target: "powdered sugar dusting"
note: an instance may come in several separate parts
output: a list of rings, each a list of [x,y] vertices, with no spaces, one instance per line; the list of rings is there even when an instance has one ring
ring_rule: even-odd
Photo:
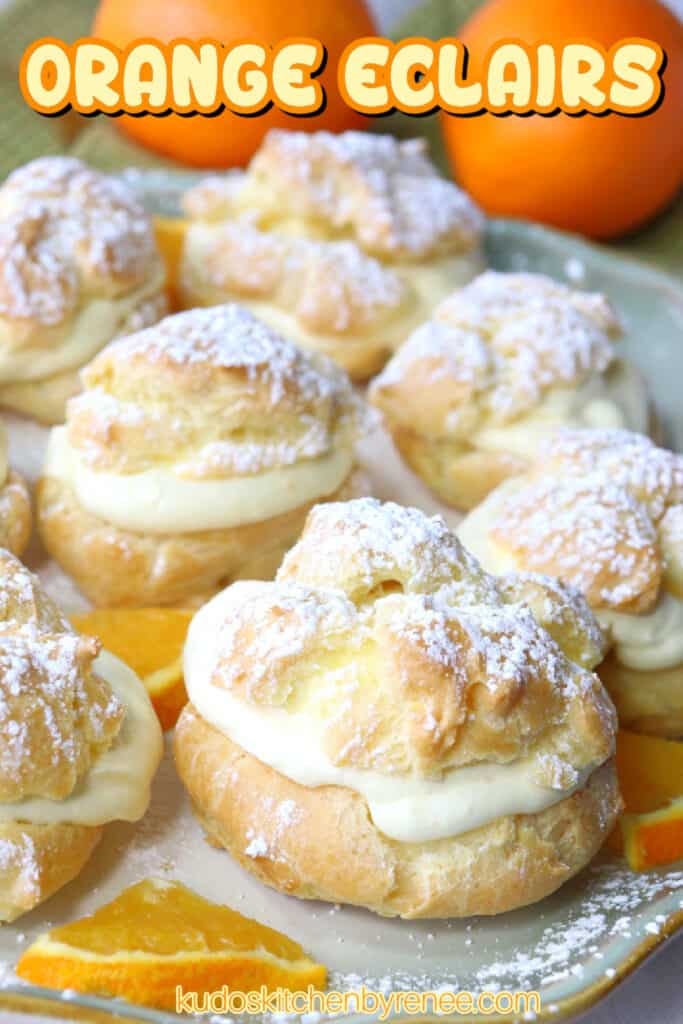
[[[485,719],[506,734],[508,757],[532,751],[541,756],[537,766],[543,779],[569,778],[578,766],[603,761],[613,749],[614,714],[595,677],[582,666],[592,667],[602,654],[601,633],[581,597],[537,576],[500,586],[468,555],[440,516],[429,518],[420,511],[368,498],[316,506],[309,516],[302,538],[286,557],[274,583],[236,583],[215,600],[220,625],[211,624],[212,636],[217,634],[212,682],[245,702],[321,716],[322,742],[334,763],[390,771],[437,771],[457,764],[490,758],[489,739],[479,748],[479,715],[472,712],[467,692],[474,687],[490,692]],[[594,707],[604,726],[604,737],[589,735],[560,747],[561,756],[552,762],[553,742],[542,738],[566,727],[567,711],[576,700]],[[556,639],[539,624],[532,607],[542,600]],[[548,712],[540,721],[523,709],[541,699]],[[423,734],[418,736],[408,722],[423,722]],[[588,759],[574,765],[572,756]],[[555,608],[565,605],[564,617]]]
[[[7,580],[1,602],[0,643],[0,799],[12,800],[28,796],[45,796],[60,800],[70,793],[98,750],[106,749],[119,731],[125,708],[105,683],[93,675],[91,666],[98,649],[98,643],[74,633],[58,611],[41,591],[35,578],[7,553],[2,553],[3,569]]]
[[[35,320],[44,325],[60,324],[76,305],[83,290],[90,295],[110,295],[113,286],[122,291],[140,286],[152,269],[160,266],[150,221],[143,208],[122,182],[90,169],[80,161],[70,157],[45,157],[34,161],[12,173],[0,190],[0,314],[13,320]]]
[[[664,563],[659,541],[668,535],[662,518],[683,505],[683,456],[657,447],[648,439],[626,431],[562,430],[544,445],[526,483],[505,497],[492,529],[492,537],[514,553],[520,564],[531,570],[551,572],[579,588],[594,608],[646,610],[658,597]],[[671,566],[681,558],[674,542],[666,551]]]
[[[538,404],[550,389],[583,385],[591,376],[605,371],[615,357],[610,335],[617,332],[617,323],[604,297],[574,291],[542,275],[486,272],[437,306],[433,321],[417,329],[373,384],[373,395],[381,406],[384,392],[409,381],[418,369],[429,383],[449,382],[452,389],[451,408],[444,425],[447,434],[467,436],[478,419],[488,418],[495,423],[509,422]]]
[[[366,251],[414,258],[438,251],[456,252],[470,248],[478,242],[483,225],[482,215],[469,197],[452,183],[440,177],[428,156],[425,142],[421,139],[400,141],[386,134],[346,132],[337,135],[326,132],[309,133],[272,130],[249,166],[247,188],[240,193],[240,202],[249,202],[249,183],[270,194],[272,204],[279,216],[291,215],[322,219],[333,229],[348,231]]]

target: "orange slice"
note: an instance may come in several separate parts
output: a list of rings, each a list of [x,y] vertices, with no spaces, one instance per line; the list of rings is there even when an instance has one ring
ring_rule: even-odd
[[[627,814],[622,817],[621,822],[625,853],[630,867],[635,871],[643,871],[659,866],[670,864],[683,858],[683,797],[663,809],[638,815]]]
[[[172,309],[176,310],[180,308],[176,290],[178,270],[182,253],[184,239],[188,223],[187,219],[163,217],[154,217],[153,223],[157,242],[166,267],[167,279],[167,289]]]
[[[326,968],[310,959],[299,945],[280,933],[225,907],[205,900],[179,883],[150,878],[135,884],[91,916],[51,931],[39,937],[22,955],[17,966],[17,975],[35,984],[108,997],[122,997],[140,1005],[176,1010],[176,987],[199,995],[220,991],[225,984],[232,991],[275,990],[306,991],[309,985],[318,990],[326,985]]]
[[[191,611],[168,608],[149,608],[145,609],[100,609],[72,616],[71,621],[78,631],[100,639],[104,648],[128,664],[140,677],[146,687],[163,728],[168,729],[174,725],[187,700],[182,671],[182,652],[188,627],[193,615]]]
[[[617,736],[616,759],[620,787],[624,801],[626,815],[637,816],[659,811],[683,796],[683,742],[659,738],[620,730]],[[606,846],[616,854],[625,854],[623,819],[620,819],[606,842]]]
[[[683,742],[663,739],[620,730],[617,739],[617,766],[619,781],[627,812],[639,814],[656,810],[673,800],[683,796]]]

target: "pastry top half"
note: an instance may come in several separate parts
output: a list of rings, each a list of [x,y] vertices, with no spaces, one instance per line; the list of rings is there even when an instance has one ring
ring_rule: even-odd
[[[384,413],[390,426],[459,448],[477,448],[512,452],[526,457],[533,453],[541,431],[559,423],[647,429],[647,398],[643,383],[633,369],[617,359],[613,341],[620,335],[620,323],[605,296],[575,290],[540,274],[487,271],[440,303],[429,320],[416,329],[372,385],[371,399]]]
[[[257,521],[271,517],[275,501],[292,507],[336,489],[348,475],[354,459],[354,443],[363,408],[345,373],[324,356],[302,351],[240,307],[229,305],[188,311],[167,318],[152,327],[110,344],[82,371],[83,392],[68,403],[66,427],[54,430],[43,475],[62,477],[74,487],[80,502],[95,514],[122,527],[156,531],[228,527],[245,515]]]
[[[616,641],[618,657],[633,668],[662,668],[683,662],[683,456],[658,447],[647,438],[626,430],[563,430],[546,442],[528,472],[503,484],[466,518],[458,533],[491,571],[528,570],[552,574],[579,588]]]
[[[399,141],[390,136],[350,132],[341,134],[271,131],[246,171],[208,179],[186,193],[184,206],[191,220],[180,277],[188,298],[204,302],[228,296],[262,305],[273,321],[290,324],[313,347],[333,347],[335,339],[362,339],[381,331],[385,349],[402,342],[433,302],[475,271],[461,272],[469,257],[478,262],[483,218],[469,198],[451,182],[442,178],[428,157],[424,140]]]
[[[584,601],[576,592],[543,576],[524,574],[496,579],[485,572],[438,517],[429,518],[420,511],[370,499],[316,506],[310,513],[302,537],[285,558],[274,583],[235,583],[202,608],[192,623],[185,654],[185,675],[190,699],[200,715],[256,757],[295,781],[308,786],[342,785],[364,794],[377,828],[396,839],[420,841],[461,833],[504,815],[538,810],[564,798],[613,754],[615,721],[613,707],[592,668],[604,655],[603,635]]]
[[[7,551],[0,550],[2,581],[0,595],[0,822],[17,821],[32,824],[84,824],[96,826],[119,817],[134,820],[143,814],[149,798],[149,785],[161,755],[160,729],[144,689],[133,673],[110,655],[101,654],[98,641],[77,635],[32,574]]]
[[[0,383],[18,383],[46,378],[81,366],[103,345],[124,328],[149,323],[163,300],[164,271],[148,215],[124,184],[71,157],[43,157],[13,171],[0,189]]]

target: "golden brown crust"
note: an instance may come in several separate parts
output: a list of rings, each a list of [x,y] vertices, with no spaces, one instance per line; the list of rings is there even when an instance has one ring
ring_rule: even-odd
[[[476,506],[500,483],[525,471],[528,467],[528,461],[510,453],[465,449],[460,445],[450,443],[446,440],[433,440],[404,427],[394,425],[391,429],[392,439],[402,457],[410,467],[434,492],[441,500],[452,506],[466,511]]]
[[[324,131],[312,133],[273,130],[268,133],[244,175],[231,174],[222,189],[214,179],[192,190],[185,203],[189,213],[210,220],[223,220],[236,210],[258,210],[269,226],[284,220],[302,221],[334,235],[353,239],[364,251],[388,257],[410,261],[437,254],[467,251],[477,245],[483,225],[483,217],[470,198],[451,181],[440,176],[430,159],[425,139],[399,140],[391,136],[350,131],[335,135]]]
[[[683,663],[669,668],[645,671],[631,668],[620,663],[612,651],[608,656],[597,670],[616,707],[620,722],[623,727],[634,731],[676,739],[683,737]]]
[[[429,160],[423,140],[404,142],[385,136],[349,132],[340,135],[272,131],[245,173],[210,178],[188,191],[184,204],[191,221],[185,239],[179,279],[184,306],[211,305],[231,300],[240,302],[307,348],[326,352],[359,381],[375,373],[415,326],[429,314],[433,305],[456,285],[470,279],[483,265],[479,242],[483,220],[471,201],[451,182],[440,177]]]
[[[658,599],[663,582],[677,579],[683,563],[683,547],[678,539],[679,510],[683,505],[683,456],[657,447],[645,437],[624,431],[561,431],[546,445],[528,471],[500,501],[491,495],[492,518],[487,537],[519,567],[556,576],[581,589],[593,609],[609,609],[638,614],[650,610]]]
[[[2,871],[0,875],[0,922],[11,922],[44,901],[79,874],[101,837],[103,828],[65,824],[36,825],[17,822],[0,822],[0,848],[2,852]]]
[[[527,469],[537,443],[559,426],[588,420],[596,396],[612,404],[617,421],[647,430],[648,402],[644,383],[635,369],[617,358],[611,339],[619,334],[618,322],[604,296],[574,291],[542,275],[486,272],[439,303],[428,321],[416,329],[369,388],[369,399],[379,408],[400,452],[414,469],[443,500],[458,507],[471,508],[501,481]]]
[[[0,603],[0,801],[15,801],[34,796],[60,801],[72,793],[99,753],[108,749],[119,734],[126,707],[114,695],[109,685],[96,674],[93,663],[100,646],[98,641],[76,634],[51,600],[42,591],[38,580],[7,551],[0,551],[3,584]]]
[[[23,554],[28,544],[32,529],[32,513],[30,493],[27,483],[20,474],[10,470],[6,482],[0,489],[0,547],[5,548],[18,557]]]
[[[64,401],[77,390],[76,372],[95,352],[118,334],[152,323],[167,311],[163,264],[155,242],[151,222],[140,203],[122,182],[106,176],[71,157],[44,157],[28,164],[11,174],[0,190],[0,403],[48,422],[60,422],[64,414]]]
[[[84,393],[69,403],[67,419],[68,441],[92,469],[130,473],[181,463],[180,476],[195,478],[223,478],[261,471],[328,454],[335,446],[352,446],[358,424],[359,402],[346,375],[324,356],[305,353],[240,306],[230,305],[193,310],[167,317],[154,326],[109,344],[82,372]]]
[[[396,842],[383,835],[372,823],[364,798],[349,789],[332,786],[313,788],[300,786],[245,752],[205,722],[189,704],[179,720],[175,736],[176,765],[211,841],[229,851],[240,864],[273,888],[300,897],[363,905],[382,915],[410,918],[449,917],[499,913],[542,899],[583,867],[597,851],[616,820],[620,802],[613,758],[592,774],[585,786],[568,798],[538,814],[506,817],[456,837],[419,843]]]
[[[79,505],[71,489],[61,481],[49,477],[39,480],[36,490],[37,524],[46,548],[95,605],[109,607],[183,604],[192,599],[206,598],[229,581],[240,578],[272,579],[285,551],[297,540],[312,502],[265,521],[224,530],[201,531],[187,534],[148,535],[120,529],[95,517]],[[332,498],[349,497],[365,492],[367,484],[364,474],[356,469]]]

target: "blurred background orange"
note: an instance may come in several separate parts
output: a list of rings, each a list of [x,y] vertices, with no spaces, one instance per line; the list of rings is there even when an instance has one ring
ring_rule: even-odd
[[[574,117],[561,113],[555,116],[499,117],[489,114],[467,118],[442,115],[442,129],[449,159],[459,180],[488,213],[536,220],[602,240],[634,230],[668,205],[683,185],[683,26],[672,12],[655,0],[489,0],[456,34],[469,48],[471,74],[481,73],[482,59],[492,44],[503,37],[514,37],[530,44],[543,40],[560,44],[570,39],[592,39],[607,47],[623,38],[638,36],[656,40],[667,53],[664,102],[656,112],[640,118],[619,115]]]
[[[274,126],[312,131],[322,129],[337,131],[365,126],[367,119],[349,109],[344,103],[336,87],[336,67],[342,51],[352,39],[377,33],[365,0],[347,0],[331,3],[308,0],[141,0],[101,0],[91,34],[122,47],[137,38],[152,37],[168,42],[179,37],[216,39],[224,43],[249,38],[272,44],[288,37],[305,36],[319,39],[328,49],[328,63],[320,78],[327,95],[327,109],[313,118],[294,118],[274,109],[259,117],[242,117],[227,111],[213,118],[180,115],[131,117],[124,115],[116,120],[119,128],[139,143],[167,157],[197,166],[222,167],[245,164],[258,146],[264,134]]]

